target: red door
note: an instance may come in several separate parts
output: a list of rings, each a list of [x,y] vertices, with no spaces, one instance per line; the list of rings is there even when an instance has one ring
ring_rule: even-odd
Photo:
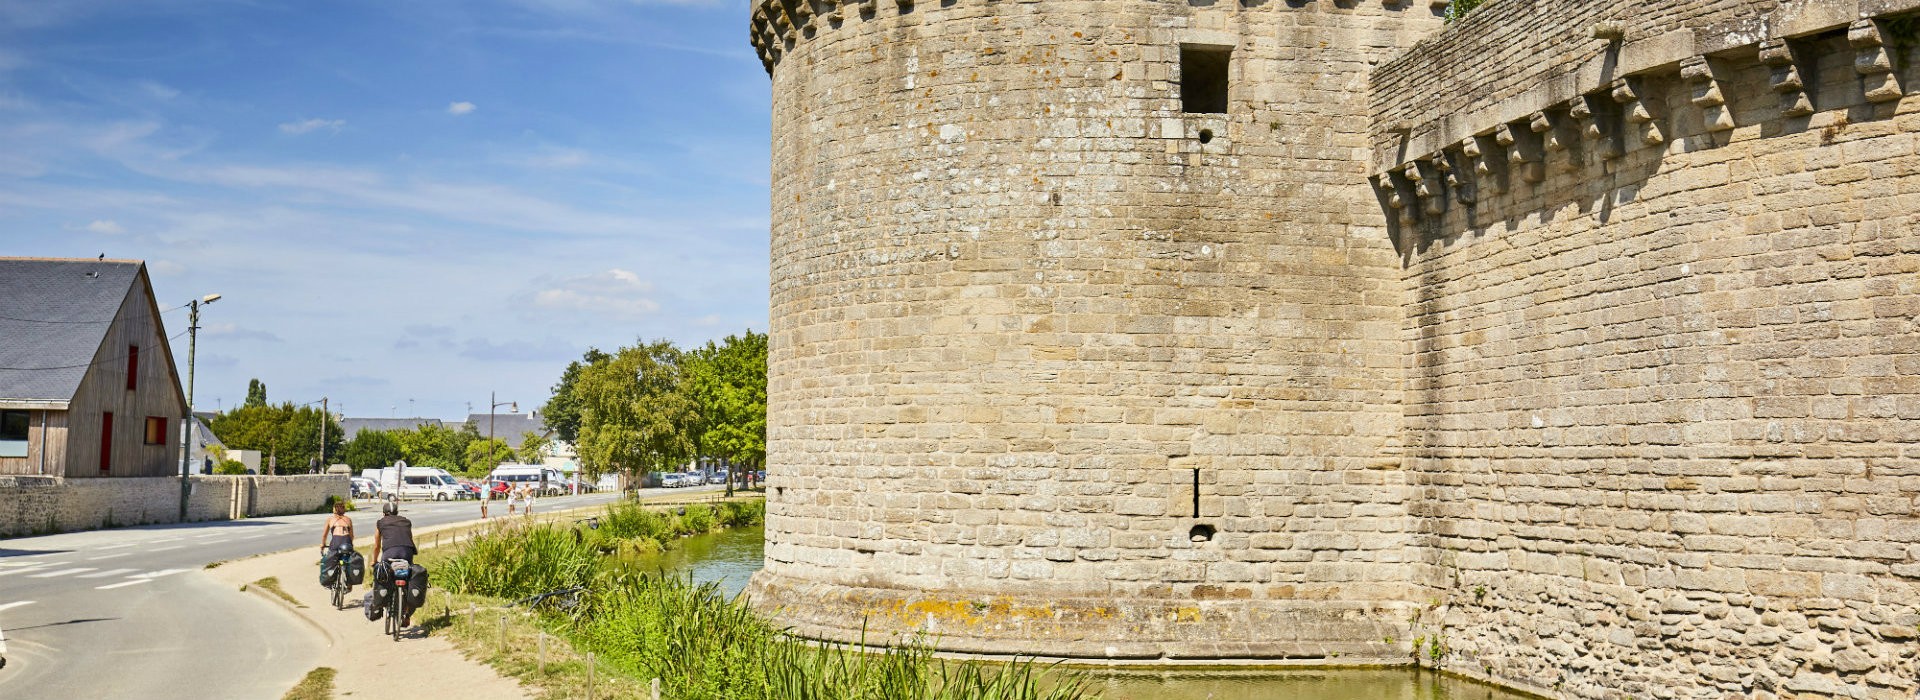
[[[110,471],[111,458],[113,442],[114,416],[113,412],[104,412],[102,421],[99,463],[99,469],[102,475],[107,475]]]

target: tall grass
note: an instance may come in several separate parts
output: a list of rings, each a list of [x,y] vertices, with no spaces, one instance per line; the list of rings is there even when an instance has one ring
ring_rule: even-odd
[[[1075,700],[1088,696],[1081,676],[1023,664],[985,664],[937,659],[927,645],[915,643],[884,647],[871,652],[857,646],[817,643],[797,638],[755,615],[744,602],[721,597],[716,584],[695,585],[689,578],[640,572],[614,563],[602,554],[633,542],[664,543],[686,534],[760,523],[764,516],[763,502],[729,503],[717,507],[689,506],[683,511],[654,511],[631,505],[609,507],[596,530],[549,525],[504,528],[478,535],[461,551],[440,565],[434,581],[451,591],[511,599],[571,586],[585,586],[589,591],[576,608],[547,612],[543,623],[612,666],[641,679],[661,678],[666,696],[682,700],[731,700],[739,698],[778,700]]]
[[[435,584],[456,592],[510,598],[592,583],[600,566],[600,553],[593,544],[576,537],[570,530],[543,525],[528,527],[506,527],[485,532],[472,538],[460,553],[436,565],[432,580]]]

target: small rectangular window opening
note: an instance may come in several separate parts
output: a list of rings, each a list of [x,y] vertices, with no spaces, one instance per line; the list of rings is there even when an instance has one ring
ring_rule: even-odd
[[[126,387],[127,390],[135,390],[137,383],[139,356],[139,346],[129,346],[127,358]]]
[[[1200,518],[1200,469],[1194,468],[1192,472],[1192,518]]]
[[[0,457],[26,457],[28,454],[31,414],[24,410],[0,411]]]
[[[168,419],[161,417],[147,417],[145,422],[144,441],[145,445],[162,445],[166,443],[166,436]]]
[[[1228,105],[1229,91],[1229,67],[1232,48],[1223,46],[1181,44],[1180,52],[1182,112],[1190,113],[1226,114]]]
[[[102,415],[102,423],[100,439],[99,469],[102,474],[109,473],[112,457],[114,420],[114,413],[105,411]]]

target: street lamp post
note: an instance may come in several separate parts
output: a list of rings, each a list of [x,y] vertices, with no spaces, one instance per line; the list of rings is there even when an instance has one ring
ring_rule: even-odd
[[[509,406],[511,412],[517,413],[517,402],[512,401],[506,402],[497,402],[494,392],[490,392],[488,447],[489,451],[488,458],[490,463],[489,467],[495,466],[495,459],[494,438],[494,410],[503,405]]]
[[[190,494],[189,465],[191,454],[191,426],[193,419],[194,371],[197,343],[198,317],[200,307],[214,302],[220,299],[222,295],[215,293],[189,302],[189,373],[186,387],[187,413],[182,422],[182,453],[181,457],[179,519],[182,523],[187,520]]]

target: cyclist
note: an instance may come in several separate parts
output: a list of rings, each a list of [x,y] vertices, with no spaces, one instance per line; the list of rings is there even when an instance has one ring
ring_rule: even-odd
[[[352,551],[352,543],[355,537],[353,520],[345,514],[345,502],[336,501],[332,507],[332,513],[323,523],[322,546],[322,554],[323,566],[330,561],[341,570],[339,576],[346,576],[344,569],[348,552]]]
[[[342,550],[351,549],[354,536],[354,524],[350,517],[345,515],[345,502],[335,501],[332,507],[332,514],[324,521],[322,545],[324,550]]]
[[[384,516],[376,524],[376,532],[373,544],[373,551],[378,553],[382,563],[392,560],[406,560],[410,565],[417,552],[413,537],[412,524],[408,518],[400,515],[398,503],[394,501],[387,501],[383,507]],[[410,610],[403,604],[401,609],[407,611],[401,622],[402,627],[410,626]],[[396,589],[394,595],[404,595],[404,591]]]

